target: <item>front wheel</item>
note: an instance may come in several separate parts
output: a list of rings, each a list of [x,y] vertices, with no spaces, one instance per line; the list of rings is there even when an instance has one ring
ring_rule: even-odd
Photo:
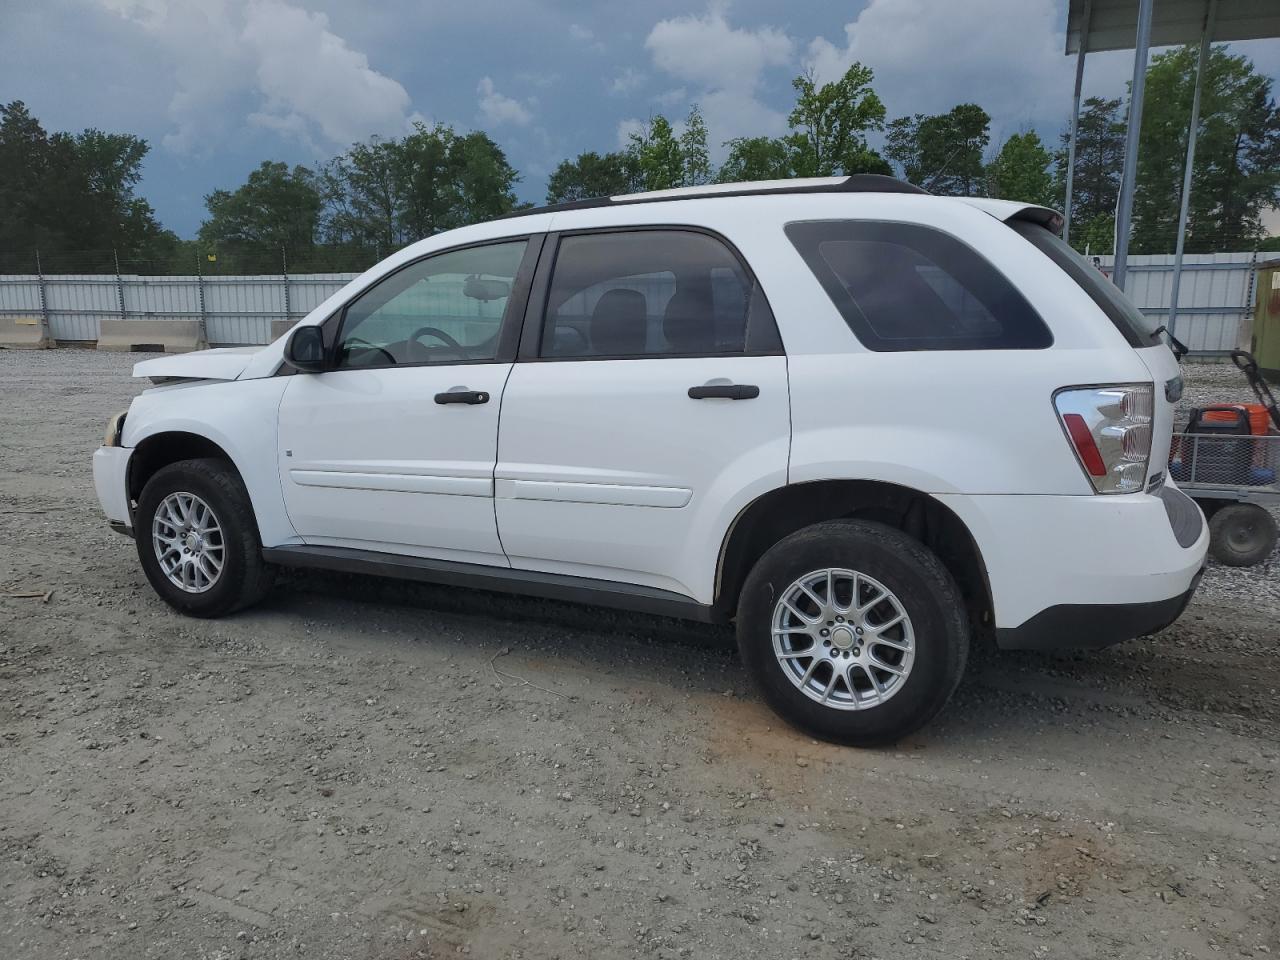
[[[787,720],[815,736],[849,745],[872,746],[888,744],[920,728],[942,708],[961,679],[969,649],[969,630],[963,600],[952,576],[930,549],[895,528],[872,522],[842,520],[819,523],[788,536],[766,552],[749,574],[738,602],[737,633],[741,655],[768,703]]]
[[[226,615],[260,600],[270,588],[274,571],[263,562],[256,522],[248,495],[236,471],[225,461],[210,458],[181,461],[162,467],[148,480],[139,498],[135,521],[136,546],[144,572],[156,592],[171,606],[187,615],[210,618]]]

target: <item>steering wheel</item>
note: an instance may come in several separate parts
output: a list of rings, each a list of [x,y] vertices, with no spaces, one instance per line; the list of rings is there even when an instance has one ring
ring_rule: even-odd
[[[449,347],[455,350],[462,350],[462,346],[451,336],[438,328],[430,326],[424,326],[415,331],[409,338],[411,340],[416,340],[425,335],[429,335],[434,337],[444,343]]]
[[[370,350],[375,351],[383,355],[389,363],[396,364],[397,362],[393,354],[384,348],[370,342],[358,336],[349,336],[343,346],[348,352],[353,345]]]

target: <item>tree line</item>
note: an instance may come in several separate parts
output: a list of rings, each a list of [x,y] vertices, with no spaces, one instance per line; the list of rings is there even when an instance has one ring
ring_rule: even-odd
[[[224,273],[355,269],[421,237],[522,209],[513,189],[521,177],[487,133],[419,123],[403,138],[370,138],[316,168],[265,161],[234,189],[218,189],[204,197],[207,214],[194,241],[182,241],[161,226],[148,202],[134,194],[149,145],[136,136],[87,130],[79,134],[47,133],[20,101],[0,106],[0,270],[13,270],[5,255],[40,250],[46,269],[76,252],[89,251],[75,268],[88,271],[149,262],[162,272],[191,272],[193,263]],[[679,124],[658,113],[637,126],[620,150],[582,153],[559,164],[549,178],[546,202],[736,181],[875,173],[897,175],[939,195],[1003,197],[1063,208],[1067,133],[1050,147],[1032,129],[1013,134],[993,149],[990,117],[978,103],[960,103],[944,113],[888,118],[870,69],[856,62],[835,82],[819,83],[810,75],[797,76],[785,134],[741,137],[726,142],[724,162],[714,165],[705,120],[696,104]],[[1280,204],[1280,113],[1270,82],[1247,58],[1216,47],[1209,61],[1202,101],[1187,245],[1190,252],[1261,247],[1280,250],[1280,238],[1265,236],[1262,211]],[[1131,248],[1134,253],[1170,252],[1174,242],[1197,51],[1185,46],[1157,54],[1149,64]],[[1071,239],[1080,249],[1110,253],[1124,145],[1123,101],[1093,96],[1083,104],[1078,128]]]

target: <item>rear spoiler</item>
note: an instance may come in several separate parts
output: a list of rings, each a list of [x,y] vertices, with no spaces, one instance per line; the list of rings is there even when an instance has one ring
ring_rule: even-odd
[[[1047,207],[1015,201],[991,198],[971,197],[955,198],[978,209],[1003,222],[1022,221],[1034,223],[1043,227],[1056,235],[1061,235],[1064,223],[1063,217],[1058,212]]]
[[[1027,206],[1006,218],[1006,221],[1024,221],[1038,224],[1056,235],[1061,236],[1065,221],[1061,214],[1049,208],[1038,206]]]

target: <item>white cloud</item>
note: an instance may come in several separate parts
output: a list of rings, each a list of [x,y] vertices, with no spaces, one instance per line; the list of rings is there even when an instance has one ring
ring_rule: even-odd
[[[1069,114],[1074,59],[1064,56],[1064,37],[1057,24],[1060,4],[1052,0],[890,0],[872,0],[846,28],[843,46],[818,37],[809,44],[804,62],[820,83],[837,80],[854,60],[874,70],[874,88],[885,102],[890,117],[912,113],[933,113],[948,110],[958,102],[973,101],[984,107],[993,116],[993,140],[1031,124],[1055,124]],[[1133,59],[1102,54],[1091,57],[1086,68],[1086,97],[1091,91],[1114,96],[1122,89]]]
[[[279,0],[250,3],[241,39],[256,53],[258,87],[266,99],[265,113],[317,127],[326,140],[342,145],[380,133],[399,132],[404,126],[411,99],[400,83],[372,69],[364,53],[351,49],[343,39],[330,32],[326,15],[309,12]]]
[[[568,33],[571,38],[578,42],[587,46],[591,49],[599,52],[605,50],[605,45],[597,39],[593,31],[589,28],[580,24],[573,23],[568,26]]]
[[[330,30],[327,17],[282,0],[100,0],[104,7],[139,25],[153,38],[161,56],[172,62],[175,88],[167,110],[173,129],[163,137],[164,146],[179,152],[198,152],[216,147],[219,138],[232,134],[239,122],[269,129],[321,151],[321,144],[341,146],[377,134],[395,134],[406,128],[411,115],[409,95],[401,84],[371,67],[366,56]]]
[[[645,75],[631,67],[627,67],[614,78],[609,87],[609,93],[616,95],[624,95],[635,91],[645,82]]]
[[[713,9],[703,16],[684,16],[661,21],[654,26],[645,43],[658,67],[679,78],[711,88],[755,87],[765,67],[789,63],[792,56],[793,42],[785,33],[771,27],[749,30],[731,27],[721,9]]]
[[[529,109],[517,101],[497,91],[491,77],[485,76],[480,81],[476,89],[480,97],[479,104],[482,115],[489,122],[496,125],[507,123],[523,126],[528,124],[532,119],[532,114]]]
[[[696,88],[692,97],[701,104],[708,126],[710,144],[716,153],[723,141],[742,135],[780,133],[785,127],[785,117],[758,99],[758,90],[766,69],[790,65],[794,55],[794,42],[785,32],[773,27],[746,29],[730,25],[721,5],[713,5],[705,15],[676,17],[660,21],[653,28],[645,42],[656,67]]]
[[[646,123],[638,118],[627,118],[618,122],[616,130],[616,140],[619,148],[629,147],[632,134],[642,134],[646,128]]]
[[[685,87],[681,87],[670,89],[654,96],[653,101],[665,109],[676,107],[678,105],[686,105],[690,103],[690,99],[688,91]]]

